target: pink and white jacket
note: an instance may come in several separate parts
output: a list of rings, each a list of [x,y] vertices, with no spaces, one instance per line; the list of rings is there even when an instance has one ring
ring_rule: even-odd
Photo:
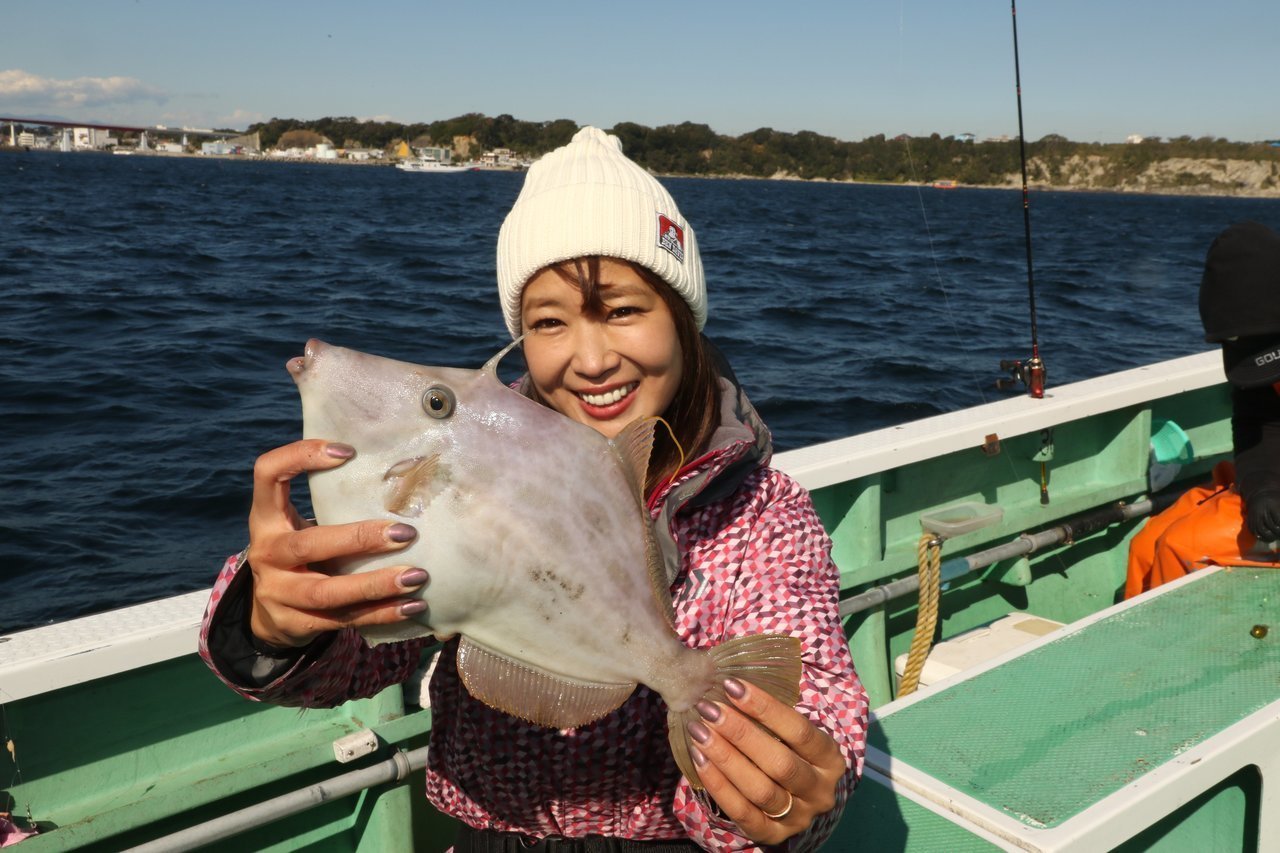
[[[839,574],[830,556],[831,545],[806,491],[785,474],[765,466],[772,447],[767,431],[743,394],[726,381],[721,425],[707,454],[689,464],[649,502],[656,532],[668,561],[678,636],[691,648],[711,647],[734,637],[760,633],[789,633],[802,641],[803,665],[799,710],[835,738],[849,768],[837,789],[837,807],[788,843],[786,850],[815,851],[830,834],[862,771],[868,710],[866,696],[855,672],[837,610]],[[760,848],[703,805],[680,774],[667,746],[665,707],[657,695],[642,685],[620,708],[594,723],[571,730],[543,729],[491,708],[468,695],[455,668],[456,639],[442,649],[429,687],[433,717],[427,773],[427,796],[439,810],[476,827],[518,832],[534,837],[604,835],[636,840],[689,838],[709,851],[748,851]],[[429,640],[368,646],[355,631],[342,631],[262,687],[245,686],[217,650],[227,644],[209,642],[244,604],[251,575],[236,556],[228,560],[214,586],[201,633],[200,653],[218,676],[249,699],[290,706],[328,707],[373,694],[410,676]]]

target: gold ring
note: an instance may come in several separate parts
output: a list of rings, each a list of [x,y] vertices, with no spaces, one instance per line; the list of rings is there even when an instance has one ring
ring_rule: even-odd
[[[770,813],[761,809],[762,813],[767,817],[773,820],[780,820],[786,817],[790,812],[794,804],[793,794],[788,789],[787,793],[788,799],[787,805],[778,813]]]

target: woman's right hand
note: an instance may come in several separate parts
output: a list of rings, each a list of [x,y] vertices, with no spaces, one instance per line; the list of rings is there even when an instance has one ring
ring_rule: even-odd
[[[290,482],[302,472],[325,470],[339,466],[355,455],[351,446],[307,438],[261,454],[255,463],[253,500],[249,518],[248,562],[254,576],[251,629],[256,637],[275,646],[304,647],[323,633],[344,628],[400,622],[427,607],[423,600],[403,596],[427,583],[427,571],[404,564],[363,573],[330,576],[311,567],[336,558],[379,554],[402,549],[416,538],[418,532],[410,525],[380,520],[320,526],[302,519],[290,500]]]

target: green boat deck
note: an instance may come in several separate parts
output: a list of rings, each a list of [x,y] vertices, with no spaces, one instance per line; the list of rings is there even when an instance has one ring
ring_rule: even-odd
[[[1267,765],[1280,776],[1280,570],[1233,568],[1200,573],[1052,634],[1029,651],[967,677],[954,678],[881,709],[870,733],[868,765],[911,793],[1022,849],[1109,849],[1172,814],[1188,800],[1204,794],[1245,767],[1264,776]],[[1273,791],[1271,808],[1249,800],[1263,795],[1254,785],[1241,810],[1242,821],[1280,818],[1280,798]],[[1248,755],[1230,747],[1234,739],[1252,736]],[[1103,819],[1122,809],[1125,820]]]

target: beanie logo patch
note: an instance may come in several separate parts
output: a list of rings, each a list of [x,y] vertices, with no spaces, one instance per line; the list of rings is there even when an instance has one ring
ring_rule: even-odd
[[[658,218],[658,236],[657,245],[672,255],[678,262],[683,263],[685,255],[683,230],[666,216],[659,213]]]

